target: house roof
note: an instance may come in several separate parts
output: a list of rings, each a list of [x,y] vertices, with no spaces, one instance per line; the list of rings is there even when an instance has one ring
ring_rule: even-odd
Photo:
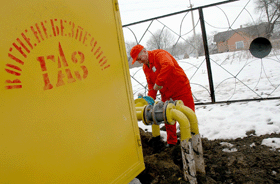
[[[226,32],[221,32],[215,35],[214,36],[214,42],[224,42],[230,38],[233,34],[241,32],[246,33],[248,35],[253,36],[257,36],[264,35],[266,32],[267,23],[261,23],[261,24],[238,29],[225,31]]]

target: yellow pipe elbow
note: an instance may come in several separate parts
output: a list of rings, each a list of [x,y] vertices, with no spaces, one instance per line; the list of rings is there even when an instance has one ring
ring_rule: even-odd
[[[171,103],[170,102],[167,106],[165,112],[166,110],[165,114],[166,112],[166,120],[168,124],[173,125],[174,125],[176,121],[175,122],[171,114],[171,110],[174,109],[175,109],[175,105]]]
[[[153,137],[155,137],[160,136],[160,129],[159,125],[153,124],[152,125],[152,133]]]
[[[191,128],[191,132],[195,134],[195,135],[199,134],[198,122],[197,117],[194,111],[188,107],[184,105],[183,101],[182,100],[178,100],[176,103],[176,109],[180,111],[185,114],[185,117],[186,115],[190,123]]]
[[[171,112],[172,116],[174,119],[174,120],[178,121],[178,122],[180,126],[181,137],[181,141],[185,140],[188,141],[191,137],[190,123],[188,119],[183,113],[178,110],[174,109],[172,109]]]
[[[166,115],[168,123],[173,125],[176,122],[174,121],[178,121],[178,122],[180,126],[181,137],[181,141],[186,140],[188,141],[191,137],[190,123],[188,119],[183,112],[179,111],[180,110],[175,109],[175,105],[170,103],[170,104],[167,105],[166,111]]]

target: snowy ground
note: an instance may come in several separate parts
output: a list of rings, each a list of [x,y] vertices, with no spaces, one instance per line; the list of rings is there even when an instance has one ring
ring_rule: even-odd
[[[256,136],[274,133],[280,133],[280,100],[266,100],[262,101],[256,101],[232,103],[226,104],[226,103],[210,105],[196,105],[196,112],[201,136],[210,140],[219,139],[233,139],[246,137],[249,132],[254,132]],[[210,56],[212,62],[213,76],[218,100],[228,100],[243,99],[255,97],[272,97],[268,95],[279,85],[280,77],[280,73],[278,69],[280,69],[279,59],[280,55],[273,53],[267,58],[259,59],[248,56],[248,51],[236,53],[228,53],[218,54]],[[209,93],[193,84],[199,83],[207,87],[208,84],[206,66],[201,65],[205,57],[200,57],[199,59],[193,58],[178,61],[181,67],[183,68],[190,79],[193,95],[201,101],[198,102],[205,102],[209,101]],[[131,79],[135,99],[138,93],[145,93],[142,86],[146,86],[146,80],[143,72],[141,68],[130,69],[130,74],[142,84],[141,86],[135,79]],[[276,138],[275,139],[263,140],[263,144],[274,147],[280,147],[280,139]],[[151,126],[146,126],[139,120],[138,125],[143,129],[151,132]],[[237,82],[233,76],[237,76],[242,82],[251,87],[253,91]],[[272,94],[280,96],[278,87]],[[166,133],[161,130],[161,135],[166,141]],[[226,68],[229,72],[225,72],[222,68]],[[231,77],[233,79],[224,80]],[[202,67],[198,68],[199,64]],[[177,128],[179,126],[177,122]]]

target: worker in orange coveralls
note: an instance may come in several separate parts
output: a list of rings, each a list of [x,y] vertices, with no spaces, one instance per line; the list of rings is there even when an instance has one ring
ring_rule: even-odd
[[[147,51],[142,45],[138,44],[132,48],[130,54],[133,59],[132,64],[134,64],[137,60],[141,65],[143,62],[143,70],[146,76],[147,81],[148,85],[148,96],[152,97],[155,101],[158,89],[160,91],[161,97],[163,102],[172,98],[172,100],[182,100],[185,106],[187,106],[195,112],[195,107],[190,85],[189,80],[186,75],[182,68],[179,66],[177,62],[171,54],[164,50],[159,49],[151,51]],[[176,123],[172,125],[165,124],[166,129],[167,133],[167,146],[172,147],[177,144]]]

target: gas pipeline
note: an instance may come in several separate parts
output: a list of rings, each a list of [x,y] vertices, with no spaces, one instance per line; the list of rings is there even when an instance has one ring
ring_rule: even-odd
[[[205,166],[203,156],[203,150],[202,145],[201,138],[199,133],[198,122],[195,112],[184,104],[182,100],[178,100],[174,101],[171,99],[165,102],[159,101],[153,102],[152,98],[148,96],[144,96],[144,97],[140,95],[135,101],[136,112],[138,121],[142,121],[146,125],[152,125],[152,133],[153,137],[160,136],[160,125],[164,123],[171,125],[174,125],[176,121],[179,123],[181,136],[180,139],[180,144],[182,156],[183,165],[184,179],[192,184],[197,184],[196,174],[199,173],[205,174]]]

